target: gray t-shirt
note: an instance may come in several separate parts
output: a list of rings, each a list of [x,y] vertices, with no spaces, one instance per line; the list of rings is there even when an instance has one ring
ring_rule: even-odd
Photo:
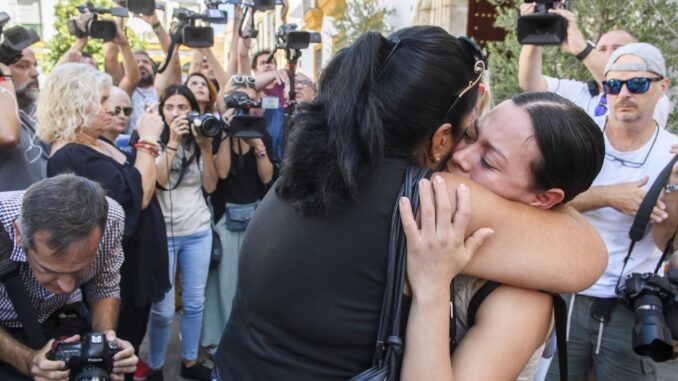
[[[36,129],[37,125],[35,119],[20,109],[21,135],[19,144],[12,148],[0,148],[0,192],[11,191],[24,190],[34,183],[46,177],[46,167],[49,156],[49,147],[38,139],[36,135]]]
[[[154,103],[158,101],[157,93],[154,87],[150,86],[151,87],[143,88],[137,87],[134,92],[132,96],[132,105],[133,109],[128,126],[128,131],[125,132],[130,134],[132,130],[136,129],[136,123],[137,121],[145,111],[146,106]]]

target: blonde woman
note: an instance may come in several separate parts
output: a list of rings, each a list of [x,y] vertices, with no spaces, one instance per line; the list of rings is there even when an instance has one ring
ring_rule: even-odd
[[[136,157],[128,157],[111,143],[101,138],[117,118],[110,102],[112,83],[110,76],[100,72],[89,65],[77,63],[68,63],[55,68],[50,75],[40,95],[38,104],[39,134],[41,138],[52,143],[51,156],[47,165],[47,173],[49,177],[66,172],[71,172],[98,182],[102,185],[108,196],[114,199],[123,207],[126,216],[123,243],[125,258],[121,271],[121,296],[118,335],[131,342],[137,350],[144,336],[152,301],[164,295],[165,290],[169,288],[167,250],[163,216],[158,202],[154,197],[156,174],[155,158],[160,150],[157,141],[163,127],[162,119],[156,112],[148,111],[138,120],[137,128],[142,139],[135,145]]]

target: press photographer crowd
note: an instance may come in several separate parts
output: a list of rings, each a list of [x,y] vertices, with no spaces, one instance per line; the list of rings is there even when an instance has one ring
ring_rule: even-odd
[[[585,40],[568,1],[540,0],[521,4],[515,30],[521,46],[518,70],[519,93],[492,107],[488,60],[483,49],[466,36],[454,36],[437,26],[411,26],[390,33],[366,32],[326,63],[316,83],[298,67],[303,50],[320,41],[320,35],[284,22],[277,30],[275,47],[252,52],[256,12],[279,12],[286,21],[287,1],[206,0],[204,13],[176,7],[169,26],[159,20],[164,8],[153,0],[127,0],[112,9],[83,3],[67,26],[76,41],[47,72],[32,47],[41,37],[0,11],[0,380],[394,380],[677,380],[678,372],[678,258],[673,253],[678,221],[678,141],[670,126],[669,76],[674,72],[659,49],[623,30],[604,31],[596,43]],[[549,45],[577,58],[591,74],[589,83],[543,75],[542,48]],[[132,49],[125,19],[133,17],[148,23],[166,56],[156,63],[147,51]],[[232,30],[225,65],[215,55],[215,23]],[[91,40],[103,40],[103,66],[84,51]],[[170,342],[180,342],[180,368],[168,367]],[[181,69],[180,48],[194,52],[188,73]]]

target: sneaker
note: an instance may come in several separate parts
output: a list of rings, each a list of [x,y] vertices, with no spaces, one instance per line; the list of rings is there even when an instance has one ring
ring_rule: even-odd
[[[146,376],[146,381],[162,381],[164,380],[163,373],[162,369],[154,370],[153,370],[149,368],[149,373],[147,377]]]
[[[205,381],[211,381],[211,369],[207,367],[201,363],[197,363],[190,367],[186,367],[182,362],[181,366],[181,370],[180,374],[182,378],[194,380]]]
[[[134,379],[135,381],[139,381],[146,380],[150,373],[151,373],[151,369],[148,366],[143,360],[139,359],[138,361],[136,370],[134,374]]]

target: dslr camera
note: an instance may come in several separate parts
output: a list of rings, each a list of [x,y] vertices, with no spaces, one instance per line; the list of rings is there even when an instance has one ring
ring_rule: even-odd
[[[70,369],[70,380],[75,381],[106,381],[110,379],[109,375],[112,371],[113,367],[113,356],[121,350],[116,344],[108,341],[103,333],[88,333],[83,336],[79,342],[71,343],[66,343],[62,339],[54,342],[47,358],[54,361],[64,361],[68,369]]]
[[[672,338],[678,340],[678,269],[671,269],[666,278],[653,273],[630,273],[617,292],[621,302],[635,313],[635,323],[632,334],[632,341],[633,349],[638,355],[651,357],[655,362],[662,362],[674,358]]]
[[[172,34],[173,40],[180,44],[193,48],[205,48],[213,46],[214,42],[214,33],[212,28],[208,26],[195,26],[195,20],[203,20],[210,23],[221,24],[227,23],[227,12],[214,8],[207,8],[204,13],[199,13],[183,8],[176,8],[173,13],[173,17],[177,20],[177,25],[175,30]]]
[[[203,136],[212,138],[216,137],[220,135],[223,129],[223,125],[222,121],[218,118],[211,114],[201,114],[195,111],[191,111],[185,116],[190,125],[194,127],[197,133]]]
[[[262,108],[262,102],[250,98],[245,92],[239,91],[235,91],[225,96],[224,101],[227,108],[235,109],[235,115],[231,118],[230,122],[227,126],[227,132],[235,138],[249,139],[258,138],[263,138],[267,134],[266,127],[266,119],[262,116],[255,116],[250,114],[250,111],[255,108]]]
[[[98,14],[111,14],[112,16],[123,17],[128,17],[128,9],[119,7],[113,8],[107,8],[95,7],[92,3],[88,2],[78,7],[79,13],[92,13],[93,17],[87,23],[84,30],[80,29],[75,19],[68,20],[68,25],[69,33],[77,37],[78,38],[89,37],[110,41],[114,39],[117,33],[115,23],[110,20],[98,20]]]
[[[315,32],[301,31],[297,30],[297,24],[284,24],[280,26],[276,35],[278,43],[276,49],[293,50],[298,50],[307,48],[310,43],[317,43],[321,42],[321,37],[319,33]]]
[[[565,0],[525,0],[525,3],[536,2],[536,8],[534,13],[520,16],[517,21],[517,37],[520,44],[535,45],[559,45],[566,39],[567,25],[567,20],[560,15],[547,13],[551,9],[555,9],[557,4],[561,4],[564,9],[569,9],[569,1]]]
[[[33,29],[26,29],[20,26],[15,26],[3,31],[4,26],[9,22],[10,18],[6,12],[0,12],[0,36],[2,39],[0,45],[0,62],[6,65],[10,65],[18,61],[22,56],[21,51],[36,42],[41,39]]]

